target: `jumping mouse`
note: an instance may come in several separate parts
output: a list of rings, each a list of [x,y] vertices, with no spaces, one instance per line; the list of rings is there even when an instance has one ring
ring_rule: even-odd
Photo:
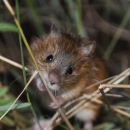
[[[91,85],[95,83],[94,81],[100,81],[106,78],[107,78],[107,72],[104,64],[100,57],[97,54],[95,50],[96,48],[96,42],[94,41],[90,41],[77,35],[70,32],[58,30],[53,25],[49,34],[41,38],[42,39],[36,38],[31,45],[31,49],[38,66],[39,70],[42,72],[42,75],[46,82],[49,89],[55,92],[57,91],[57,94],[55,98],[56,99],[55,101],[50,103],[51,108],[57,108],[59,107],[66,102],[71,100],[81,95],[81,93],[90,94],[96,90],[97,90],[98,86],[96,86],[92,88],[85,91],[84,90],[86,87]],[[84,128],[85,130],[92,129],[90,122],[94,120],[97,116],[100,105],[92,103],[94,104],[92,104],[81,111],[76,115],[77,118],[85,123]],[[36,82],[37,86],[40,91],[44,91],[45,90],[45,86],[40,77],[36,77]],[[29,58],[29,62],[31,70],[33,71],[35,70],[35,66],[31,58]]]

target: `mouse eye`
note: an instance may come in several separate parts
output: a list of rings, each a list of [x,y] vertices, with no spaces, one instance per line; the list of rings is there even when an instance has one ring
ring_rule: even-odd
[[[72,67],[69,67],[66,72],[67,74],[71,75],[73,71]]]
[[[48,62],[52,62],[53,58],[53,55],[50,55],[46,57],[46,61]]]

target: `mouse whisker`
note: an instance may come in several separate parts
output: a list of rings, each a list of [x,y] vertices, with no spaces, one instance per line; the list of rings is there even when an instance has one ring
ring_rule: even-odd
[[[15,82],[20,79],[24,77],[25,76],[21,75],[20,76],[10,83],[9,86],[10,86]],[[26,76],[28,75],[32,75],[32,73],[27,73]]]

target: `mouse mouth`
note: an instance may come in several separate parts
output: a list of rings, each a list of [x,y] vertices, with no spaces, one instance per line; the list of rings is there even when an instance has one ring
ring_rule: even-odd
[[[37,86],[40,91],[45,91],[46,89],[46,87],[43,81],[42,81],[39,77],[36,82]],[[47,83],[47,87],[51,90],[59,90],[59,86],[56,84],[50,84],[50,82],[49,81],[45,79],[46,83]]]
[[[52,84],[48,83],[48,86],[50,90],[59,90],[59,86],[56,84],[50,85]]]
[[[47,89],[45,88],[47,87],[51,90],[53,91],[58,90],[59,90],[60,87],[59,86],[57,83],[54,83],[52,84],[49,78],[49,76],[48,72],[44,71],[43,73],[42,71],[42,75],[45,81],[45,82],[44,84],[42,80],[39,76],[39,81],[37,82],[39,82],[38,86],[40,86],[38,88],[43,91]],[[46,84],[47,86],[44,85]]]

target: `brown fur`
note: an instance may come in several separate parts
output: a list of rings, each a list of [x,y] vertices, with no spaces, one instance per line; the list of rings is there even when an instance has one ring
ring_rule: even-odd
[[[66,93],[61,92],[61,95],[65,102],[79,96],[86,87],[92,85],[90,84],[96,83],[91,79],[95,79],[100,81],[106,78],[107,78],[107,74],[103,61],[97,55],[94,51],[95,51],[95,42],[84,39],[77,35],[71,33],[60,31],[54,31],[52,30],[49,35],[41,39],[35,39],[32,45],[31,44],[31,49],[38,65],[39,70],[44,71],[45,69],[48,73],[54,70],[55,70],[60,81],[58,84],[62,90],[63,89]],[[51,54],[54,56],[54,60],[51,64],[46,62],[46,57]],[[90,94],[96,90],[98,86],[89,89],[85,92],[83,93]],[[97,113],[99,106],[95,107],[96,106],[92,105],[88,108],[95,110],[95,115],[96,117]],[[66,69],[71,65],[73,72],[72,74],[66,74]],[[29,58],[29,61],[32,68],[34,71],[34,65],[33,61]],[[89,49],[87,53],[84,49]],[[90,49],[89,47],[90,44]]]

